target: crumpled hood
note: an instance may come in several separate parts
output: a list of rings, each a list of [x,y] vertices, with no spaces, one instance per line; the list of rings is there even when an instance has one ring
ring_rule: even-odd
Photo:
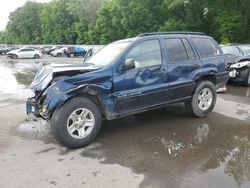
[[[250,60],[250,58],[246,56],[240,56],[230,55],[226,55],[226,64],[230,64],[229,65],[237,63],[244,60]]]
[[[64,76],[64,72],[66,77],[68,72],[75,73],[73,72],[79,73],[89,72],[100,69],[100,67],[97,67],[93,65],[85,64],[76,65],[68,64],[50,64],[52,65],[47,65],[42,67],[42,68],[36,75],[33,81],[29,87],[35,91],[41,91],[45,89],[51,82],[55,76],[56,74],[60,73],[60,76]]]

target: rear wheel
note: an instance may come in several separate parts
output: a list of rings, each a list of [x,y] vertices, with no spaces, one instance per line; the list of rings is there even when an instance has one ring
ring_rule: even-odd
[[[59,53],[58,52],[57,57],[61,57],[61,55],[63,54]]]
[[[36,59],[40,58],[41,57],[37,54],[35,54],[34,57]]]
[[[96,136],[100,129],[101,125],[101,115],[99,110],[95,103],[90,100],[86,98],[81,97],[77,97],[70,100],[61,107],[54,112],[52,116],[51,124],[52,126],[52,130],[57,140],[61,142],[64,145],[71,148],[79,148],[85,146],[91,142]]]
[[[13,54],[9,57],[11,57],[11,59],[18,59],[18,56],[15,54]]]
[[[74,56],[74,54],[72,53],[70,53],[70,57],[73,58]]]
[[[216,90],[214,84],[208,81],[202,81],[198,83],[197,82],[197,86],[192,97],[191,101],[185,103],[187,109],[196,117],[206,117],[213,109],[215,105],[217,97]]]

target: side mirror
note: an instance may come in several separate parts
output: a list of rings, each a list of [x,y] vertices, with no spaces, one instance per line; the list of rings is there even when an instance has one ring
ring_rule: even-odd
[[[93,54],[93,49],[92,48],[88,50],[86,54],[85,54],[83,59],[83,63],[87,61]]]
[[[122,67],[122,69],[123,71],[130,70],[135,68],[135,61],[132,59],[126,59]]]

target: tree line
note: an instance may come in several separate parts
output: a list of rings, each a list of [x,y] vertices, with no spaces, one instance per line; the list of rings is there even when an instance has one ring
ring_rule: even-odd
[[[0,43],[13,44],[105,44],[123,38],[132,37],[144,32],[169,31],[200,31],[212,36],[220,43],[250,43],[250,0],[153,0],[69,0],[53,0],[48,3],[39,3],[31,1],[26,2],[23,6],[18,8],[10,14],[8,23],[5,30],[0,33]]]

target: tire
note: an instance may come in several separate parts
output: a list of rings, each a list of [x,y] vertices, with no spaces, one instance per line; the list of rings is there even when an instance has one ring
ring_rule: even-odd
[[[69,57],[73,58],[75,56],[72,52],[71,54],[70,52]]]
[[[201,81],[199,82],[198,82],[192,97],[191,100],[191,101],[185,103],[186,108],[191,112],[193,116],[200,118],[205,117],[212,111],[216,103],[217,97],[216,89],[214,84],[208,81]],[[204,100],[203,102],[201,101]]]
[[[15,54],[13,54],[9,57],[11,57],[11,59],[18,59],[18,56]]]
[[[34,59],[37,59],[41,57],[37,54],[35,54],[34,57]]]
[[[250,86],[250,69],[249,67],[246,71],[246,76],[244,82],[243,80],[243,85],[246,86]]]
[[[57,57],[61,57],[61,55],[63,54],[59,53],[58,52]]]
[[[52,131],[56,139],[64,145],[70,148],[78,148],[83,147],[89,144],[97,135],[101,127],[101,122],[102,120],[100,112],[98,108],[94,102],[87,98],[77,97],[72,99],[67,102],[53,113],[51,121]],[[81,121],[88,121],[89,126],[91,120],[94,120],[89,128],[87,125],[87,122],[81,124]],[[85,114],[83,120],[78,121],[81,113]],[[87,113],[83,110],[88,110]],[[77,117],[77,120],[72,120]],[[79,125],[84,126],[79,128]],[[68,130],[72,128],[72,131]],[[81,133],[85,133],[82,136]]]

